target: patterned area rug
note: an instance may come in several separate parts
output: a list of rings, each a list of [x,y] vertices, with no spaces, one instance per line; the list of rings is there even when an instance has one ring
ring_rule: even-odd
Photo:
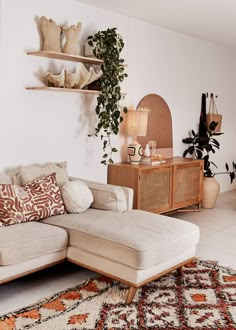
[[[175,271],[141,288],[137,292],[133,302],[129,306],[124,303],[128,288],[122,284],[104,277],[91,280],[78,286],[59,293],[53,296],[28,307],[0,317],[0,330],[24,329],[71,330],[79,329],[102,330],[116,330],[120,329],[131,330],[153,329],[174,330],[188,330],[192,329],[201,330],[231,330],[236,329],[236,271],[223,268],[212,262],[201,260],[197,260],[184,267],[184,275],[181,276]]]

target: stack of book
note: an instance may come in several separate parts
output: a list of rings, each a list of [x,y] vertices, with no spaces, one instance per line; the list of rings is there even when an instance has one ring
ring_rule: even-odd
[[[156,165],[161,164],[166,162],[166,160],[164,156],[162,155],[153,155],[148,157],[146,156],[142,156],[140,163],[143,164],[152,165]]]

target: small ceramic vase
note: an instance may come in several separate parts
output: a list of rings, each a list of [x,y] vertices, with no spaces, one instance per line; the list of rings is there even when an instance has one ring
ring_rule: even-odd
[[[144,156],[148,157],[152,156],[151,155],[149,144],[146,144],[146,146],[144,150]]]

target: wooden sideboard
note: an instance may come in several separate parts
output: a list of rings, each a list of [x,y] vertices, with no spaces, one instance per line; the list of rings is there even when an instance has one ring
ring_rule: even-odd
[[[133,165],[126,163],[109,164],[108,169],[108,183],[132,188],[134,191],[134,195],[133,208],[158,213],[163,213],[168,212],[193,205],[197,205],[199,210],[200,210],[202,188],[203,172],[203,161],[193,159],[177,157],[166,160],[166,163],[158,165],[145,165],[143,164]]]

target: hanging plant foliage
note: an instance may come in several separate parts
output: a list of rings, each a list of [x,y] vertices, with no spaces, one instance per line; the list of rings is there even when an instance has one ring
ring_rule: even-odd
[[[127,112],[126,108],[121,109],[120,102],[125,96],[122,96],[120,84],[127,76],[124,69],[124,61],[120,56],[122,50],[124,46],[123,38],[117,33],[117,28],[109,28],[104,31],[99,31],[92,36],[87,37],[89,46],[93,47],[93,52],[96,58],[103,60],[103,64],[100,66],[103,73],[97,84],[101,93],[97,99],[97,104],[95,109],[98,119],[97,127],[95,129],[95,133],[88,136],[100,136],[103,146],[103,154],[101,163],[105,165],[109,163],[113,163],[112,154],[118,151],[117,148],[113,147],[111,141],[111,135],[113,134],[117,135],[119,132],[120,124],[123,120],[123,113]]]

